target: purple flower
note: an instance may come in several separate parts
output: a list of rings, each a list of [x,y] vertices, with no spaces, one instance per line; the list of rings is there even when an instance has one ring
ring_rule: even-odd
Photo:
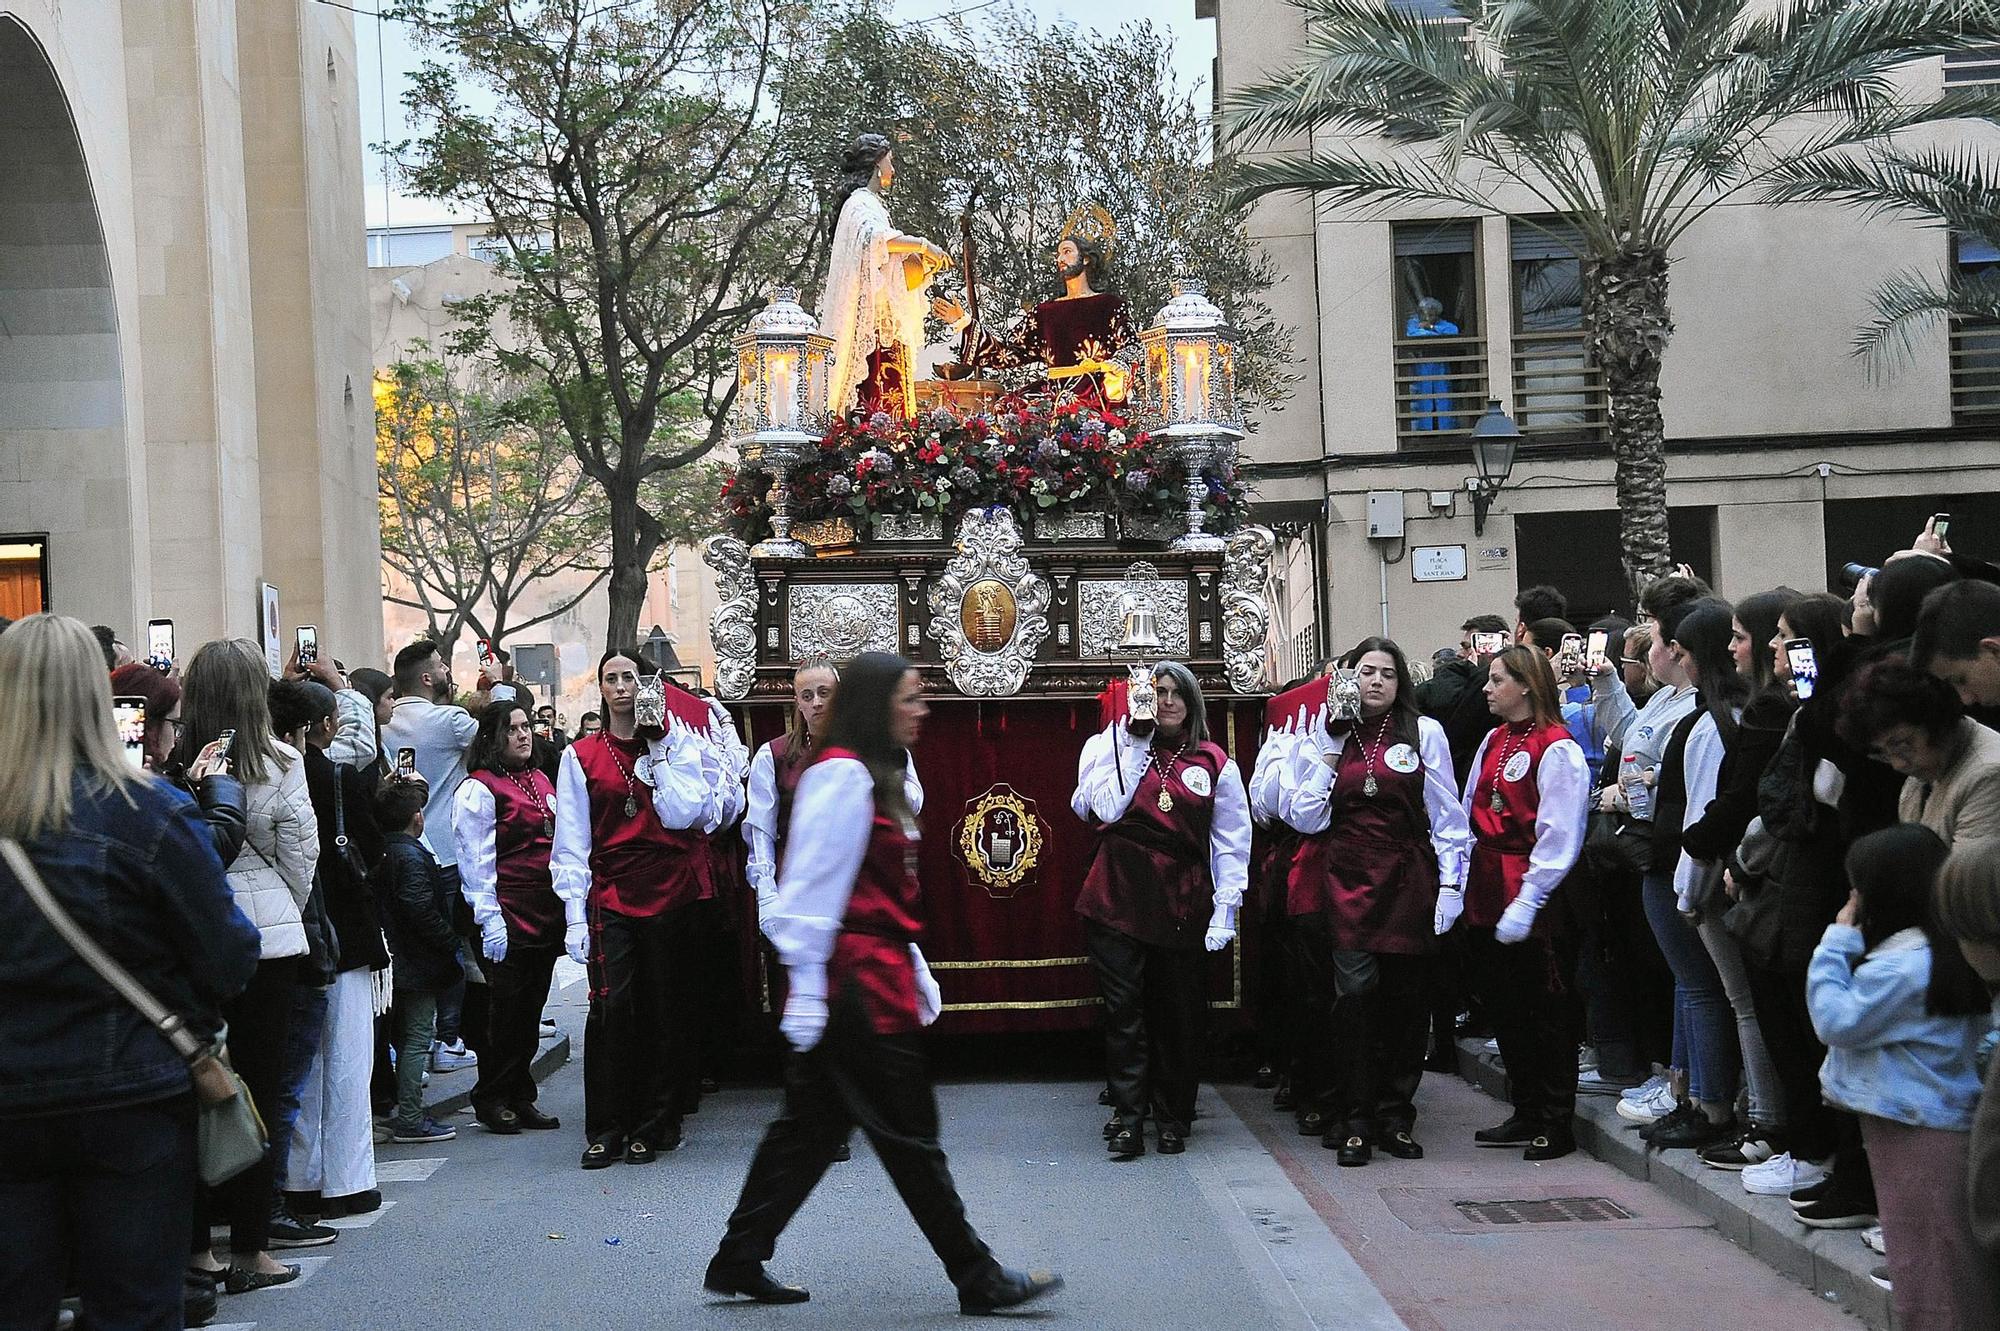
[[[1080,433],[1087,437],[1093,437],[1105,434],[1106,427],[1101,417],[1091,416],[1083,420],[1080,427]]]
[[[979,483],[979,475],[971,466],[961,464],[953,469],[950,474],[953,483],[955,487],[968,490],[976,488]]]
[[[870,416],[868,422],[868,429],[872,432],[878,434],[888,434],[894,429],[895,423],[894,419],[886,412],[877,411]]]
[[[844,475],[836,475],[829,479],[827,487],[828,493],[836,498],[844,498],[851,495],[854,487],[852,481]]]
[[[1123,479],[1126,488],[1134,493],[1143,493],[1151,488],[1153,480],[1152,474],[1147,469],[1137,469],[1125,474]]]
[[[1060,461],[1063,454],[1063,449],[1056,441],[1046,439],[1037,445],[1034,451],[1035,459],[1041,462],[1052,464]]]

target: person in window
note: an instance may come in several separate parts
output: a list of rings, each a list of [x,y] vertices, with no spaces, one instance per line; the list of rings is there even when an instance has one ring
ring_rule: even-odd
[[[1527,1161],[1553,1160],[1572,1153],[1579,1020],[1574,999],[1574,945],[1558,892],[1582,848],[1589,780],[1582,750],[1560,722],[1557,686],[1546,656],[1534,647],[1513,646],[1492,659],[1486,691],[1490,708],[1500,722],[1476,755],[1461,804],[1475,839],[1462,902],[1473,971],[1490,1010],[1515,1112],[1503,1124],[1474,1133],[1482,1146],[1524,1146]]]
[[[1325,715],[1299,733],[1276,738],[1288,753],[1277,779],[1279,816],[1300,835],[1287,890],[1291,927],[1303,937],[1298,953],[1306,960],[1304,1003],[1329,1037],[1313,1041],[1304,1058],[1315,1070],[1306,1083],[1325,1097],[1323,1145],[1337,1151],[1340,1166],[1366,1166],[1377,1146],[1399,1159],[1421,1159],[1423,1149],[1413,1138],[1415,1092],[1421,1079],[1429,1020],[1424,993],[1428,958],[1460,912],[1470,836],[1458,796],[1445,732],[1437,722],[1418,716],[1401,649],[1388,639],[1371,636],[1342,658],[1340,668],[1354,672],[1355,692],[1344,716]]]
[[[1204,700],[1189,668],[1167,660],[1151,671],[1157,710],[1152,721],[1118,715],[1084,746],[1072,808],[1096,831],[1096,847],[1075,909],[1084,919],[1086,946],[1103,995],[1108,1075],[1118,1127],[1106,1144],[1115,1158],[1132,1159],[1145,1151],[1144,1116],[1150,1104],[1162,1154],[1183,1152],[1198,1090],[1198,1048],[1205,1001],[1203,951],[1221,951],[1233,940],[1248,873],[1250,814],[1246,790],[1233,760],[1208,738]]]
[[[938,1138],[937,1107],[918,1035],[941,1011],[942,997],[917,944],[922,929],[916,816],[906,800],[907,755],[927,714],[920,677],[909,661],[889,653],[864,653],[847,668],[834,699],[824,749],[799,783],[792,821],[812,835],[795,835],[765,925],[786,969],[789,990],[780,1027],[790,1045],[784,1110],[760,1143],[733,1214],[703,1281],[707,1290],[777,1304],[804,1302],[808,1291],[776,1282],[763,1270],[782,1232],[832,1162],[833,1150],[859,1125],[958,1292],[961,1312],[983,1314],[1023,1304],[1062,1286],[1059,1275],[1011,1271],[998,1263],[970,1226]]]
[[[102,980],[49,923],[10,870],[0,864],[0,1246],[0,1325],[51,1328],[73,1270],[88,1325],[146,1331],[177,1331],[194,1299],[182,1276],[197,1185],[196,1108],[185,1061],[135,1008]],[[113,724],[110,691],[98,642],[80,620],[39,613],[12,624],[0,640],[0,835],[20,842],[54,898],[90,937],[202,1040],[220,1030],[223,1012],[258,968],[259,932],[236,906],[210,831],[189,796],[125,761]]]
[[[1460,429],[1461,419],[1456,413],[1450,366],[1441,361],[1426,361],[1415,365],[1409,408],[1409,428],[1416,431],[1440,432]],[[1418,299],[1416,312],[1407,319],[1403,335],[1409,339],[1459,336],[1459,326],[1443,317],[1443,305],[1434,297],[1426,295]]]

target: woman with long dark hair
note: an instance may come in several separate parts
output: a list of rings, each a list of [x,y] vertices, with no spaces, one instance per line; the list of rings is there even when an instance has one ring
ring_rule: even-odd
[[[1199,1086],[1198,1049],[1205,1008],[1203,951],[1221,951],[1233,940],[1248,873],[1250,822],[1247,794],[1238,769],[1223,749],[1209,740],[1204,701],[1192,672],[1180,662],[1164,661],[1154,665],[1155,717],[1151,722],[1118,717],[1083,747],[1072,808],[1096,831],[1096,847],[1074,909],[1084,918],[1086,947],[1102,993],[1108,1077],[1116,1126],[1108,1125],[1107,1149],[1121,1161],[1144,1154],[1144,1118],[1149,1104],[1156,1121],[1158,1149],[1166,1155],[1184,1151]]]
[[[776,1283],[763,1269],[786,1225],[808,1197],[852,1127],[861,1127],[958,1292],[961,1312],[982,1313],[1019,1305],[1061,1286],[1061,1277],[1002,1268],[970,1226],[938,1138],[937,1108],[918,1033],[941,1009],[941,997],[920,952],[922,895],[916,869],[920,833],[903,788],[908,755],[928,711],[917,669],[898,655],[866,652],[847,667],[835,694],[822,754],[801,780],[792,819],[813,835],[794,839],[765,928],[786,966],[789,990],[780,1027],[790,1044],[784,1111],[765,1133],[703,1285],[711,1291],[773,1303],[805,1302],[807,1290]]]
[[[1352,703],[1288,740],[1289,754],[1277,776],[1279,816],[1301,835],[1287,885],[1287,908],[1303,965],[1307,1033],[1305,1097],[1314,1099],[1308,1111],[1324,1117],[1322,1142],[1344,1166],[1365,1166],[1377,1146],[1399,1159],[1422,1158],[1422,1147],[1413,1139],[1414,1098],[1427,1050],[1429,1014],[1425,998],[1428,958],[1461,911],[1470,834],[1455,785],[1448,741],[1440,724],[1418,714],[1403,651],[1390,639],[1370,636],[1341,658],[1338,668],[1352,673]]]
[[[508,1136],[526,1129],[556,1129],[560,1121],[536,1108],[537,1090],[531,1070],[555,963],[563,951],[566,908],[553,889],[550,863],[555,826],[555,784],[536,766],[533,716],[524,702],[504,701],[487,706],[468,754],[468,777],[454,797],[454,833],[459,853],[461,888],[479,930],[489,992],[489,1030],[471,1100],[476,1117],[489,1131]]]
[[[833,339],[829,403],[841,414],[856,406],[865,411],[884,410],[901,417],[911,414],[913,353],[923,343],[923,322],[927,307],[923,283],[912,286],[906,276],[906,261],[920,262],[928,272],[946,266],[949,257],[927,240],[898,231],[891,222],[884,198],[897,173],[893,146],[884,135],[861,134],[843,154],[820,332]]]
[[[1523,1146],[1527,1161],[1553,1160],[1573,1152],[1579,1016],[1574,998],[1575,943],[1565,923],[1558,890],[1582,849],[1589,781],[1584,752],[1561,722],[1558,688],[1547,657],[1535,647],[1514,646],[1491,659],[1485,689],[1490,709],[1500,723],[1481,745],[1468,775],[1462,805],[1474,839],[1462,903],[1472,967],[1486,1000],[1506,1069],[1514,1112],[1503,1124],[1474,1133],[1482,1146]]]

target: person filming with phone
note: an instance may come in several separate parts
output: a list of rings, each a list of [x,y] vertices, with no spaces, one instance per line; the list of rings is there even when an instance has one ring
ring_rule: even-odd
[[[0,862],[0,1142],[0,1325],[54,1327],[66,1282],[81,1291],[83,1320],[92,1326],[177,1331],[191,1303],[183,1273],[197,1185],[196,1102],[186,1059],[65,940],[12,867]],[[221,1013],[258,969],[259,933],[236,906],[208,829],[189,796],[125,760],[113,729],[111,695],[97,642],[84,623],[39,613],[11,625],[0,642],[0,837],[19,844],[55,906],[206,1046],[221,1030]]]

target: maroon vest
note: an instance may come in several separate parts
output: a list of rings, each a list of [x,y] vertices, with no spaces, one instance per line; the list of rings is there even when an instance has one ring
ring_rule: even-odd
[[[1211,913],[1213,889],[1210,858],[1210,832],[1214,808],[1214,790],[1228,755],[1212,742],[1195,745],[1173,767],[1171,780],[1162,783],[1159,761],[1149,761],[1128,809],[1118,820],[1098,827],[1095,851],[1075,908],[1081,916],[1156,947],[1201,947]],[[1206,773],[1207,794],[1198,794],[1187,785],[1186,774],[1194,768]],[[1172,809],[1161,810],[1158,800],[1163,789],[1171,794]]]
[[[1374,743],[1377,723],[1361,723],[1362,737],[1350,732],[1338,757],[1331,796],[1332,822],[1326,831],[1301,839],[1288,886],[1288,911],[1294,915],[1325,911],[1337,949],[1400,954],[1425,953],[1435,946],[1432,924],[1438,887],[1437,871],[1424,795],[1424,775],[1420,747],[1397,741],[1390,727],[1376,753],[1372,769],[1377,789],[1372,796],[1364,790],[1371,770],[1362,736]]]
[[[495,801],[496,874],[499,903],[511,936],[525,944],[560,944],[564,934],[564,907],[552,888],[550,861],[555,798],[553,785],[541,771],[531,768],[512,774],[490,771],[472,772],[469,777],[487,788]]]
[[[918,840],[894,818],[877,809],[871,822],[870,837],[827,967],[829,996],[836,997],[849,986],[859,993],[873,1030],[882,1034],[903,1034],[921,1029],[913,963],[909,948],[922,934],[921,889],[917,871]],[[820,758],[856,758],[849,750],[829,749]]]
[[[804,760],[793,753],[795,742],[793,735],[784,734],[770,743],[776,795],[776,822],[775,849],[778,867],[782,866],[784,849],[797,790],[801,778],[813,760],[810,747],[806,749]]]
[[[636,917],[656,916],[694,901],[700,889],[695,867],[703,839],[697,829],[667,829],[652,806],[652,789],[637,779],[635,763],[648,751],[644,740],[618,741],[605,730],[571,745],[585,777],[590,802],[592,839],[589,861],[592,903],[618,914]],[[637,802],[637,813],[628,817],[624,810],[628,794]]]
[[[1537,820],[1541,798],[1538,775],[1543,755],[1552,744],[1573,738],[1561,722],[1540,728],[1525,724],[1500,727],[1490,734],[1480,767],[1472,776],[1475,782],[1469,820],[1475,840],[1465,887],[1464,921],[1470,926],[1493,927],[1519,892],[1537,837]],[[1538,913],[1535,933],[1546,934],[1555,913],[1546,909]],[[1492,796],[1497,787],[1502,808],[1494,810]]]

